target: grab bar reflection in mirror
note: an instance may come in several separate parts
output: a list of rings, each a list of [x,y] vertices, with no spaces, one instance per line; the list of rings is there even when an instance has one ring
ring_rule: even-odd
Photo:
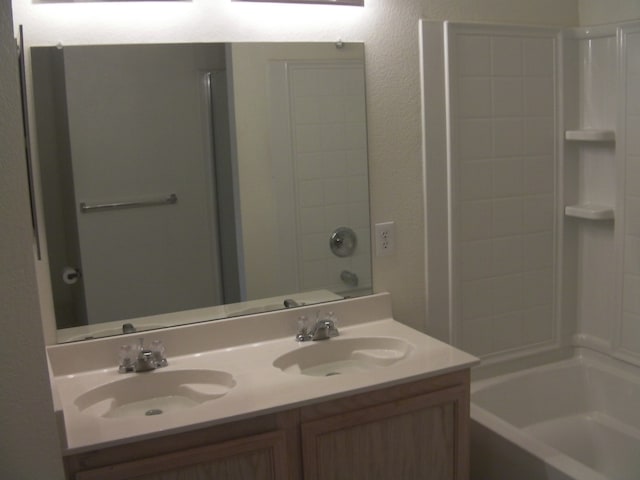
[[[176,193],[172,193],[166,196],[154,199],[135,201],[122,202],[102,203],[89,204],[84,202],[80,202],[80,209],[83,213],[108,210],[143,207],[150,206],[169,205],[177,203],[178,199]]]

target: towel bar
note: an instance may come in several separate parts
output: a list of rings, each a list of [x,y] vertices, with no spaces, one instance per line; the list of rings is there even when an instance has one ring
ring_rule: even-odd
[[[84,213],[95,211],[111,210],[115,209],[132,208],[151,206],[167,205],[176,204],[178,200],[176,193],[172,193],[167,196],[159,198],[139,201],[119,202],[95,204],[88,204],[84,202],[80,202],[80,210]]]

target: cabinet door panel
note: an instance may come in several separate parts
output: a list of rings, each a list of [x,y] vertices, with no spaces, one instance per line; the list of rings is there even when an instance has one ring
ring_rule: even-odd
[[[83,471],[76,474],[76,480],[279,480],[288,478],[285,442],[285,434],[281,432],[273,432],[174,453],[115,465],[107,467]]]
[[[219,459],[173,469],[165,472],[132,477],[136,480],[275,480],[273,459],[268,450],[249,452],[227,458]]]
[[[304,480],[390,480],[394,479],[411,480],[450,480],[459,478],[458,463],[467,450],[460,444],[457,436],[465,396],[462,389],[452,388],[443,391],[411,398],[302,424]]]

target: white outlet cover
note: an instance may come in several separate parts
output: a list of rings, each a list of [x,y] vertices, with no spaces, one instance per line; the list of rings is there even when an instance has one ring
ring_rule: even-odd
[[[392,221],[375,224],[375,238],[376,256],[389,256],[395,254],[395,223]]]

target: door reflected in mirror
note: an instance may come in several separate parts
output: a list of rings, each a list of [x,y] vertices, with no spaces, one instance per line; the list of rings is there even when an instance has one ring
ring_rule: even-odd
[[[228,44],[99,45],[31,48],[38,152],[51,283],[59,342],[109,335],[128,332],[253,313],[371,293],[371,269],[363,44],[343,43],[236,43]],[[331,248],[331,234],[339,228],[349,228],[357,238],[356,247],[346,256],[335,255]]]

